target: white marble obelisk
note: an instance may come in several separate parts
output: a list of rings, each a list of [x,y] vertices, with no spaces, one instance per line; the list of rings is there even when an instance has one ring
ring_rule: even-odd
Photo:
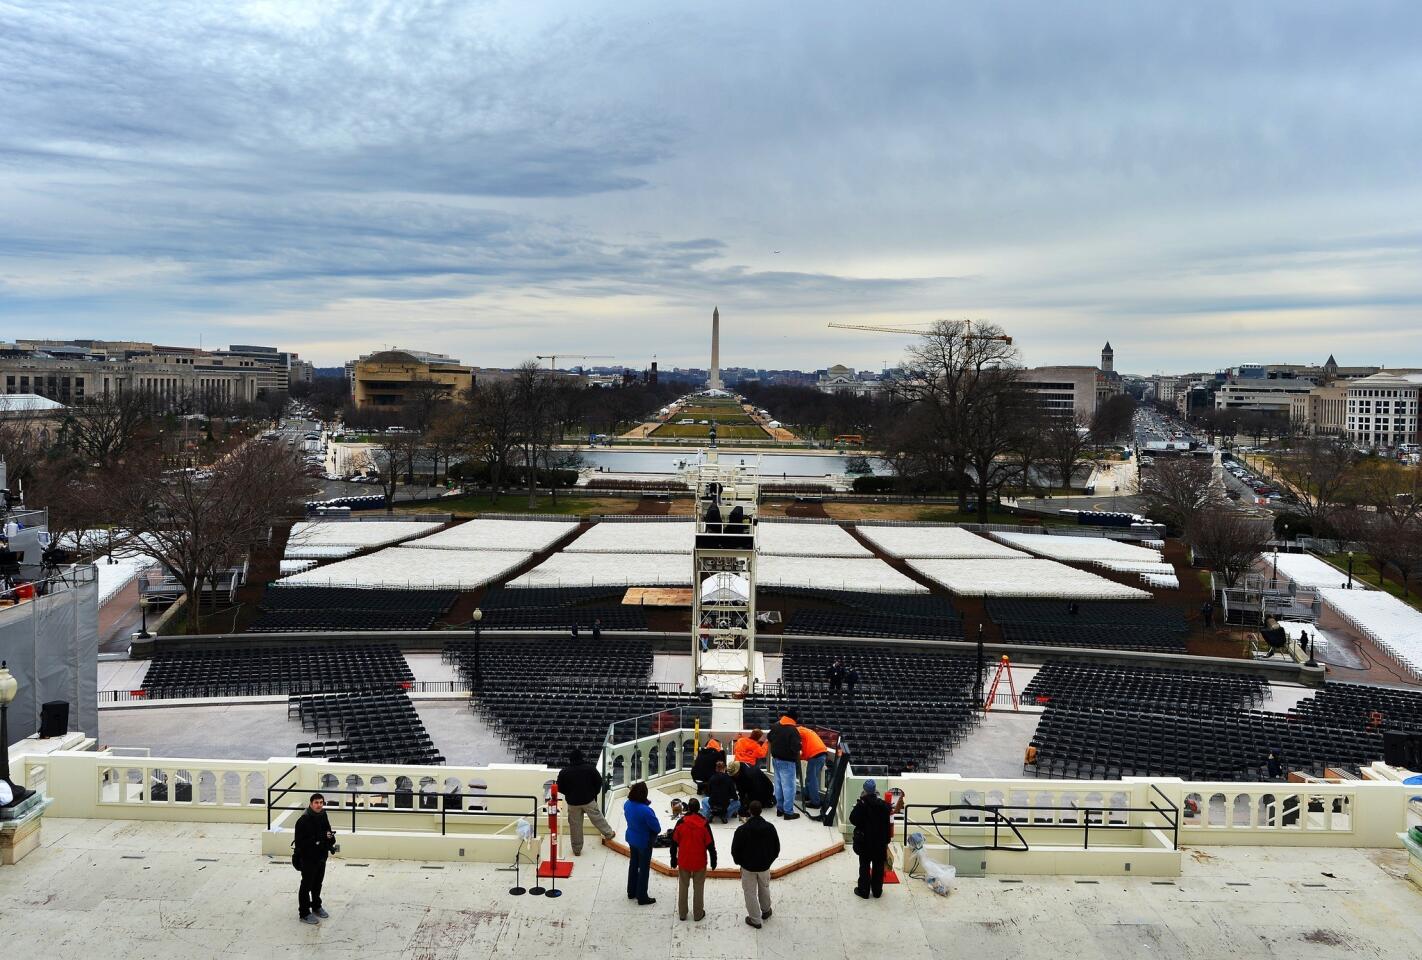
[[[708,389],[722,389],[719,359],[719,308],[713,307],[711,351],[710,372],[708,380]]]

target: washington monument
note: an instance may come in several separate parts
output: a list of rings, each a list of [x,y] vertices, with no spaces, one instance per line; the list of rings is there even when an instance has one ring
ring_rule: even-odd
[[[719,307],[713,308],[711,350],[710,371],[708,379],[708,389],[722,389],[719,360]]]

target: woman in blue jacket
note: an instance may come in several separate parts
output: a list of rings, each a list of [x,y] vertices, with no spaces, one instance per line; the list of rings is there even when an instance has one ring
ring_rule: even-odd
[[[648,789],[645,782],[637,782],[630,787],[624,806],[625,838],[629,848],[629,860],[627,894],[629,899],[635,899],[639,905],[649,905],[655,903],[655,899],[648,896],[648,888],[653,841],[662,829],[648,798]]]

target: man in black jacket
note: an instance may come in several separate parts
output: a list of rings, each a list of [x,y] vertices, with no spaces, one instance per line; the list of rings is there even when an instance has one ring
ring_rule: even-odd
[[[299,916],[302,922],[315,925],[330,915],[322,908],[321,891],[328,857],[335,847],[335,837],[326,814],[324,797],[318,793],[312,795],[307,809],[297,821],[294,833],[294,856],[301,873],[298,901]]]
[[[703,790],[707,798],[707,820],[709,824],[714,816],[720,816],[723,823],[728,823],[730,817],[736,816],[741,808],[736,783],[726,771],[726,763],[717,762],[714,772],[704,785]]]
[[[796,783],[801,754],[801,741],[797,714],[788,710],[768,732],[769,749],[777,804],[777,815],[788,820],[798,819],[799,815],[795,810]]]
[[[570,763],[559,772],[557,779],[558,792],[566,804],[573,854],[580,857],[583,847],[583,819],[585,814],[604,838],[610,840],[616,835],[602,814],[598,800],[604,789],[604,780],[594,765],[585,761],[584,755],[580,749],[574,748],[569,755]]]
[[[875,780],[865,780],[863,791],[848,819],[853,826],[853,849],[859,859],[859,878],[854,893],[861,898],[881,898],[888,847],[892,832],[890,806],[878,795]]]
[[[733,761],[727,765],[727,772],[735,782],[742,808],[748,810],[752,801],[759,801],[763,808],[774,805],[774,797],[772,784],[765,772],[750,764]]]
[[[731,852],[733,861],[741,867],[741,880],[747,911],[746,924],[759,929],[764,921],[772,914],[770,891],[771,867],[781,851],[776,828],[761,816],[762,808],[759,801],[752,801],[748,808],[750,816],[734,833]]]
[[[725,751],[718,740],[711,737],[706,743],[696,754],[691,771],[691,776],[696,785],[699,792],[704,792],[704,785],[710,778],[714,772],[718,763],[723,763],[726,759]]]

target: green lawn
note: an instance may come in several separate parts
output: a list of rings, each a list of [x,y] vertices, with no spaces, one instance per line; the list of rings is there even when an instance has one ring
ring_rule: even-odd
[[[709,425],[668,423],[653,430],[651,436],[655,438],[692,438],[709,439]],[[745,425],[717,423],[717,436],[720,441],[731,439],[769,439],[769,435],[760,426],[752,424]]]
[[[574,515],[629,512],[619,508],[624,504],[620,500],[608,498],[584,498],[571,494],[560,494],[555,503],[550,496],[537,496],[534,507],[529,508],[527,494],[511,491],[501,495],[496,503],[489,494],[481,494],[446,498],[437,502],[396,508],[396,512],[416,513],[449,512],[459,516],[468,516],[486,512],[501,513],[530,513]]]
[[[1385,581],[1380,577],[1377,569],[1371,558],[1365,554],[1355,552],[1353,559],[1353,574],[1355,578],[1372,586],[1377,587],[1422,611],[1422,586],[1414,582],[1410,584],[1409,595],[1404,596],[1401,585],[1390,575]],[[1340,578],[1340,583],[1345,580],[1348,567],[1348,558],[1346,552],[1322,557],[1345,573]]]

